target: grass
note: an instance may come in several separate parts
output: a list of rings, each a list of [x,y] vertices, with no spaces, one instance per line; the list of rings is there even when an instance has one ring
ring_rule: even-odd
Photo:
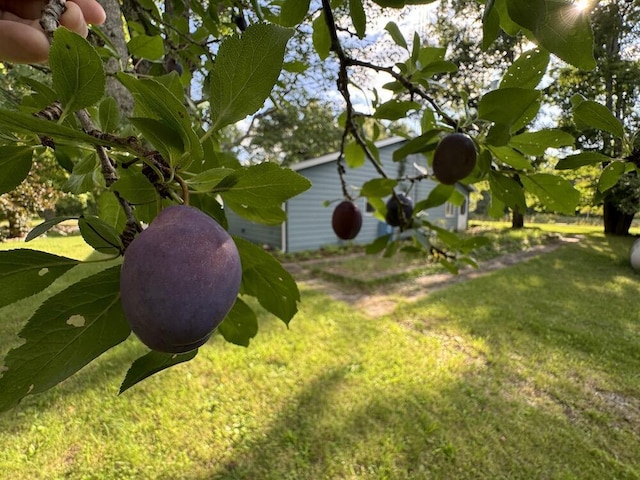
[[[330,256],[321,261],[316,259],[309,267],[311,273],[333,281],[363,289],[368,289],[390,283],[447,271],[442,265],[432,262],[421,256],[400,252],[386,259],[382,254],[373,256],[348,250],[349,256]],[[501,224],[496,225],[488,222],[478,222],[462,237],[484,236],[491,240],[488,244],[474,251],[471,256],[477,261],[483,261],[502,255],[519,251],[557,241],[559,233],[546,229],[546,225],[518,230],[512,230]],[[579,225],[578,231],[584,231]]]
[[[631,270],[626,257],[631,240],[593,236],[525,263],[441,290],[412,303],[399,298],[394,313],[372,318],[305,285],[301,310],[289,328],[261,312],[260,333],[247,350],[213,338],[192,362],[161,373],[117,398],[118,385],[129,364],[145,350],[132,338],[50,392],[27,398],[19,407],[0,416],[0,471],[5,478],[138,479],[544,479],[640,479],[640,319],[639,274]],[[2,309],[3,324],[19,321]]]

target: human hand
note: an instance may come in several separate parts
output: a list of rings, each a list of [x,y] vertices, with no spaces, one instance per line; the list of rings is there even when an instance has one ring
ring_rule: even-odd
[[[39,23],[43,8],[48,2],[44,0],[0,0],[0,61],[4,61],[16,63],[43,63],[47,61],[50,47],[48,39]],[[95,0],[67,0],[66,5],[66,10],[60,19],[60,24],[85,37],[89,34],[87,24],[102,24],[105,20],[105,12],[99,3]]]

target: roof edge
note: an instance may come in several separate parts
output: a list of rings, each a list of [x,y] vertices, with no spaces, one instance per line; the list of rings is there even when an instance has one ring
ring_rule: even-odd
[[[322,156],[310,159],[292,165],[288,167],[295,171],[300,171],[337,160],[339,156],[339,152],[333,152]],[[380,148],[406,141],[408,140],[402,137],[395,136],[375,142],[375,147]]]

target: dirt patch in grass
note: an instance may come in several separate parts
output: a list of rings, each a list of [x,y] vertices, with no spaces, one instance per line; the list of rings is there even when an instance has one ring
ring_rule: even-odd
[[[378,317],[391,313],[395,308],[400,298],[411,303],[437,290],[453,284],[482,276],[494,271],[505,268],[553,251],[565,244],[580,241],[574,237],[560,237],[556,241],[543,245],[537,245],[522,251],[502,255],[479,263],[479,268],[465,267],[456,275],[449,273],[435,273],[427,267],[420,272],[411,264],[402,269],[396,268],[386,274],[384,284],[375,284],[364,288],[356,282],[344,282],[336,272],[335,279],[331,279],[332,269],[324,270],[321,276],[316,268],[323,260],[285,264],[286,268],[291,272],[306,286],[315,289],[320,289],[335,299],[349,304],[371,317]]]

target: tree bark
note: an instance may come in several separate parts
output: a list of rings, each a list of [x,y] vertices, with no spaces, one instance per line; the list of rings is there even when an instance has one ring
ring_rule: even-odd
[[[24,236],[29,230],[29,216],[22,215],[18,212],[7,212],[7,220],[9,225],[8,230],[8,238],[19,238]]]
[[[524,228],[524,215],[517,206],[512,212],[512,229],[520,229]]]
[[[604,223],[604,233],[609,235],[628,236],[630,227],[634,217],[634,215],[625,213],[619,210],[615,203],[608,201],[604,201],[604,215],[603,219]]]
[[[125,36],[124,24],[122,18],[122,13],[120,4],[118,0],[99,0],[106,13],[106,20],[102,28],[105,34],[109,37],[122,61],[126,62],[128,58],[128,51]],[[114,58],[110,58],[106,64],[105,69],[108,75],[107,79],[106,90],[108,95],[115,98],[123,115],[127,116],[131,116],[133,112],[133,99],[131,95],[117,79],[113,75],[120,70],[119,61]]]

